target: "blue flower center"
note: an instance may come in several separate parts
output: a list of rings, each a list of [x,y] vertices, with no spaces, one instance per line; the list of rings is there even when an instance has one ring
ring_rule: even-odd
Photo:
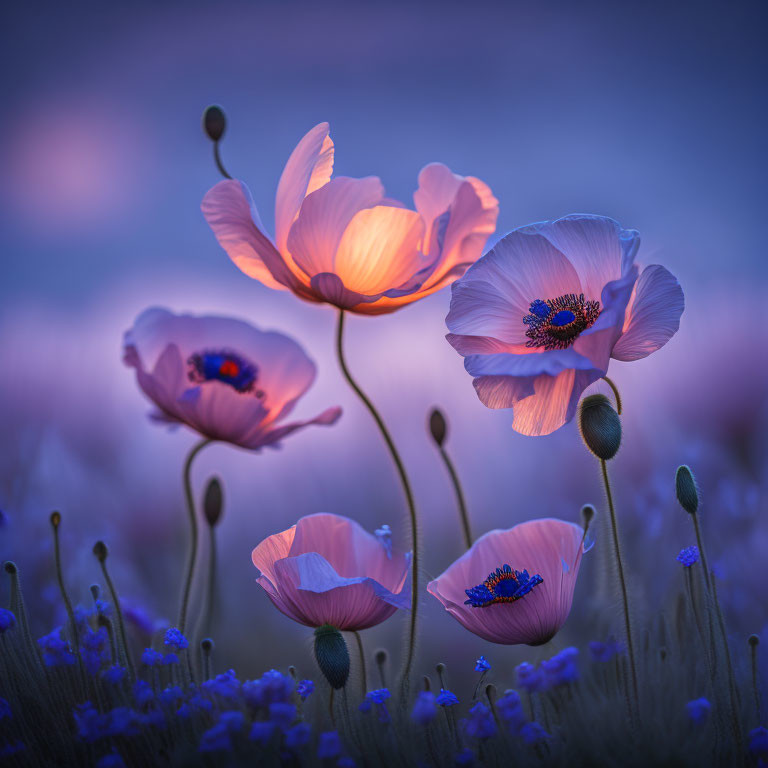
[[[244,393],[253,391],[257,378],[258,368],[239,354],[229,351],[205,351],[193,354],[188,360],[190,380],[197,383],[202,383],[210,381],[220,381],[230,386],[238,392]],[[262,393],[256,392],[258,397]]]
[[[552,325],[560,327],[568,324],[574,321],[576,316],[571,310],[561,310],[554,315],[550,321]]]
[[[464,591],[469,599],[464,603],[476,608],[482,608],[498,603],[513,602],[523,597],[539,584],[543,583],[543,578],[539,575],[530,576],[527,570],[517,571],[507,564],[491,573],[483,583]]]
[[[600,313],[600,305],[598,301],[587,301],[583,294],[566,294],[553,299],[535,299],[529,306],[529,314],[523,317],[523,324],[528,327],[524,334],[529,338],[525,346],[539,348],[543,347],[545,351],[555,349],[564,349],[570,346],[580,334],[596,321]]]

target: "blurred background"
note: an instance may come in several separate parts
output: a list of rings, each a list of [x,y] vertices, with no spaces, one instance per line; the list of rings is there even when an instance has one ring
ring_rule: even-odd
[[[319,121],[330,121],[339,175],[381,175],[389,195],[410,204],[419,168],[433,160],[488,182],[501,203],[496,239],[516,226],[579,211],[609,215],[644,235],[638,261],[665,264],[683,284],[687,305],[680,331],[663,350],[636,364],[612,363],[611,373],[625,397],[624,446],[611,467],[638,615],[671,605],[683,582],[675,554],[694,541],[689,521],[674,501],[676,465],[690,462],[703,488],[702,520],[731,629],[738,641],[766,626],[768,444],[765,219],[766,187],[765,20],[760,4],[563,2],[328,2],[14,4],[4,10],[2,58],[4,117],[0,123],[2,276],[0,290],[0,558],[18,561],[38,637],[63,621],[54,580],[48,514],[60,508],[67,582],[77,602],[89,603],[88,586],[100,576],[90,548],[98,537],[110,544],[113,576],[126,602],[158,624],[174,619],[187,539],[180,470],[195,435],[151,424],[148,405],[121,359],[121,335],[146,306],[232,315],[294,335],[318,364],[317,382],[295,410],[302,418],[339,403],[345,414],[335,428],[311,428],[286,440],[283,449],[254,454],[219,444],[203,452],[194,469],[197,493],[214,472],[225,485],[216,666],[248,676],[293,663],[312,676],[307,630],[277,613],[257,584],[249,553],[260,540],[314,511],[352,515],[371,530],[387,522],[405,542],[405,504],[388,455],[370,417],[344,384],[333,354],[334,310],[271,291],[240,273],[220,249],[199,210],[201,197],[219,178],[199,118],[208,103],[221,103],[230,121],[221,152],[230,173],[248,182],[264,222],[272,222],[277,179],[298,138]],[[412,476],[422,520],[425,577],[440,574],[463,549],[452,489],[425,428],[429,408],[439,404],[451,422],[448,446],[463,480],[476,534],[543,515],[575,520],[585,501],[605,511],[596,463],[582,447],[574,424],[538,440],[513,433],[509,412],[488,410],[477,400],[461,359],[443,339],[450,291],[444,291],[391,316],[349,319],[347,342],[349,366],[386,417]],[[564,631],[545,649],[495,647],[465,632],[425,593],[419,667],[426,671],[441,659],[463,676],[482,652],[510,680],[513,666],[619,630],[619,613],[592,605],[601,582],[600,538],[584,561],[573,610]],[[396,617],[363,637],[369,649],[384,645],[398,658],[406,621]]]

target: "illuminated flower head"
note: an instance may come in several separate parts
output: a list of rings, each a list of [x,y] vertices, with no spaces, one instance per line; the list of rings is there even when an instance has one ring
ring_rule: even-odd
[[[261,571],[257,580],[275,606],[289,618],[310,627],[332,626],[339,630],[361,630],[378,624],[391,616],[397,609],[410,607],[409,577],[410,571],[410,556],[393,548],[389,551],[375,535],[369,533],[353,520],[335,514],[315,514],[302,518],[288,530],[268,537],[252,551],[252,562]]]
[[[499,207],[488,186],[476,178],[456,176],[443,164],[429,164],[419,174],[419,187],[414,195],[415,211],[387,198],[379,178],[331,178],[335,151],[327,123],[320,123],[304,136],[289,158],[278,185],[275,204],[275,239],[267,237],[248,189],[240,180],[219,181],[205,196],[201,208],[222,247],[241,270],[271,288],[288,289],[305,300],[329,303],[364,315],[391,312],[447,286],[479,258],[488,235],[494,231]]]
[[[256,451],[264,446],[277,446],[287,435],[310,424],[333,425],[342,411],[336,407],[328,409],[310,421],[282,423],[315,379],[316,367],[294,340],[277,332],[263,332],[240,320],[209,316],[176,315],[163,309],[151,308],[142,313],[124,337],[124,363],[136,369],[138,383],[144,393],[158,408],[151,416],[157,421],[169,424],[185,424],[209,439],[225,441]]]
[[[571,215],[558,220],[528,225],[506,235],[453,285],[450,310],[447,317],[448,341],[465,359],[465,368],[474,378],[474,386],[481,401],[490,408],[513,408],[513,429],[527,435],[549,434],[573,418],[582,390],[605,375],[611,358],[626,361],[640,360],[664,345],[676,333],[684,306],[683,293],[676,279],[661,265],[648,266],[639,273],[634,261],[639,245],[639,233],[623,229],[613,219],[588,215]]]
[[[584,546],[584,530],[577,525],[555,519],[541,519],[525,522],[507,530],[494,530],[479,538],[465,554],[428,585],[427,589],[459,623],[478,636],[495,643],[539,645],[551,639],[564,623],[569,613]]]

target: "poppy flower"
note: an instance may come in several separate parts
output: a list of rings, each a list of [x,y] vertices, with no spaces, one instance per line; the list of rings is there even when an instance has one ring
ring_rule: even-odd
[[[317,375],[315,366],[295,340],[274,331],[265,332],[237,319],[209,316],[176,315],[164,309],[152,308],[143,312],[124,336],[123,350],[125,364],[136,369],[138,385],[157,408],[150,416],[157,421],[171,425],[184,424],[210,439],[224,441],[255,451],[267,445],[276,447],[284,437],[310,424],[332,425],[342,413],[339,407],[331,407],[310,421],[282,423]]]
[[[584,547],[584,530],[576,524],[550,518],[528,521],[506,530],[493,530],[477,540],[470,549],[437,578],[428,584],[427,589],[459,623],[475,634],[494,643],[540,645],[553,638],[565,621],[569,613]]]
[[[383,542],[351,519],[333,514],[315,514],[301,518],[292,528],[266,538],[252,551],[252,562],[260,572],[257,580],[277,609],[296,622],[315,628],[328,625],[343,631],[361,630],[381,623],[398,609],[410,607],[410,555],[385,547]]]
[[[640,241],[637,231],[623,229],[611,218],[588,215],[570,215],[555,221],[533,224],[510,232],[453,284],[450,310],[446,320],[449,342],[465,359],[465,368],[474,378],[474,386],[481,401],[490,408],[513,408],[513,429],[527,435],[550,434],[573,418],[580,397],[585,388],[605,375],[611,358],[628,362],[640,359],[661,348],[676,333],[684,306],[683,292],[674,276],[662,266],[652,264],[639,272],[634,260]]]
[[[225,180],[215,185],[203,198],[202,211],[222,247],[241,270],[271,288],[290,290],[305,300],[329,303],[360,314],[388,313],[428,295],[451,283],[479,258],[488,235],[494,231],[499,207],[488,186],[476,178],[456,176],[443,164],[430,164],[420,172],[414,211],[387,197],[379,178],[331,177],[335,152],[327,123],[320,123],[304,136],[289,158],[278,184],[275,205],[275,239],[268,238],[247,186],[239,180]]]

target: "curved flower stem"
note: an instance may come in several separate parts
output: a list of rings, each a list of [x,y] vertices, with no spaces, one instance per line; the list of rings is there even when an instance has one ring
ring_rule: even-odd
[[[214,160],[218,170],[225,179],[231,179],[233,178],[227,171],[223,165],[220,155],[219,144],[220,146],[220,141],[214,141],[213,146]]]
[[[367,677],[365,656],[361,637],[359,631],[353,631],[357,644],[358,649],[361,673],[361,678],[362,698],[365,699],[367,692]]]
[[[199,537],[194,498],[191,485],[191,469],[193,461],[199,452],[214,440],[206,438],[197,443],[190,451],[185,462],[183,472],[183,481],[191,534],[190,547],[186,577],[184,583],[178,625],[179,631],[184,634],[186,625],[188,605],[196,563]]]
[[[634,703],[636,709],[638,701],[638,684],[628,598],[628,593],[624,571],[620,547],[618,528],[606,461],[601,459],[600,463],[603,482],[609,509],[613,541],[618,575],[621,589],[625,624],[625,631],[627,638],[627,647],[629,659]]]
[[[209,526],[209,549],[208,578],[205,609],[202,624],[202,633],[203,637],[207,637],[211,635],[214,618],[216,595],[217,555],[217,544],[216,539],[215,526]]]
[[[459,477],[451,460],[442,444],[439,448],[440,454],[449,473],[454,489],[459,510],[462,527],[462,531],[465,545],[467,549],[471,548],[473,542],[466,503]]]
[[[616,404],[616,410],[619,415],[623,414],[622,413],[622,402],[620,394],[616,385],[608,376],[602,376],[603,380],[609,385],[613,392],[615,398]]]
[[[346,364],[343,351],[343,336],[345,313],[340,307],[336,338],[336,347],[339,363],[345,379],[366,407],[375,421],[391,455],[401,482],[408,506],[411,526],[412,571],[411,608],[407,653],[402,672],[401,686],[403,693],[406,689],[408,678],[413,661],[415,650],[419,588],[419,538],[417,514],[411,486],[402,461],[391,436],[382,418],[370,400],[352,377]]]

